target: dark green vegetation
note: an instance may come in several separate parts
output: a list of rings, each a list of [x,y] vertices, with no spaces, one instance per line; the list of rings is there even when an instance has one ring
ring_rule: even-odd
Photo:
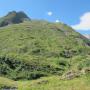
[[[30,20],[31,21],[24,20],[23,24],[22,22],[21,24],[22,19],[21,18],[25,16],[26,18],[27,16],[23,14],[19,16],[20,15],[15,15],[20,17],[13,19],[13,17],[11,13],[10,14],[10,15],[5,16],[8,17],[10,21],[15,20],[15,23],[8,23],[11,25],[5,24],[1,25],[2,26],[8,25],[8,26],[0,28],[0,76],[9,78],[10,79],[17,81],[20,80],[30,80],[37,79],[41,77],[45,77],[49,76],[56,75],[60,76],[69,71],[81,72],[80,73],[80,74],[87,73],[85,72],[90,72],[90,41],[86,38],[80,34],[76,32],[71,28],[65,24],[59,23],[50,23],[46,21],[42,21]],[[2,19],[6,21],[3,22],[7,23],[7,19],[6,18]],[[34,90],[40,90],[38,89],[31,89]],[[83,72],[81,71],[85,70],[87,71]],[[22,13],[23,12],[19,12],[18,14]],[[21,20],[20,22],[18,21]],[[49,89],[52,90],[54,89]]]
[[[12,24],[16,24],[21,23],[25,21],[30,21],[30,19],[24,12],[20,11],[20,12],[19,12],[14,11],[10,12],[5,16],[1,18],[0,19],[0,27],[6,26]]]

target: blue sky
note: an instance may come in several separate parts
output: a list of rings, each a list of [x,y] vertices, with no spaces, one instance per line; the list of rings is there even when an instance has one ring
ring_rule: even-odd
[[[25,11],[28,15],[30,17],[34,19],[44,19],[50,21],[54,21],[52,22],[58,21],[56,22],[60,21],[72,26],[74,28],[81,33],[85,33],[86,34],[90,33],[90,24],[86,24],[89,23],[90,23],[89,18],[90,20],[90,0],[0,0],[0,16],[6,15],[8,12],[13,10],[20,11]]]

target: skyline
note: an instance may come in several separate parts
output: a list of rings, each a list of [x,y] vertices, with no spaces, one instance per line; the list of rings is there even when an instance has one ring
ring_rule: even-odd
[[[4,1],[0,1],[0,17],[4,16],[5,15],[9,12],[14,10],[17,11],[23,11],[32,19],[49,20],[47,21],[54,22],[62,22],[71,26],[77,31],[83,34],[90,34],[90,20],[89,22],[90,16],[90,4],[89,6],[90,0],[84,0],[86,1],[78,0],[52,0],[54,1],[50,0],[37,0],[39,1],[33,0],[12,0],[14,1],[8,0],[2,0]]]

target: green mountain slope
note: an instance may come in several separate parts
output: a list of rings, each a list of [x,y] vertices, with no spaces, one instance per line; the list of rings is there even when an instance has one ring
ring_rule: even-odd
[[[0,27],[6,26],[12,24],[16,24],[21,23],[25,21],[30,21],[30,19],[24,12],[20,11],[21,12],[11,11],[13,12],[9,12],[6,16],[0,18]]]
[[[83,70],[81,69],[90,67],[90,41],[83,36],[73,30],[73,29],[66,25],[61,23],[51,23],[44,21],[37,21],[31,20],[33,21],[27,21],[19,24],[15,24],[0,28],[0,76],[4,76],[12,79],[15,80],[28,79],[26,80],[41,78],[39,77],[54,75],[61,75],[65,72],[69,70]]]

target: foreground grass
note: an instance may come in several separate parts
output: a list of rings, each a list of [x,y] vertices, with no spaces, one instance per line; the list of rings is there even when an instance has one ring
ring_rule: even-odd
[[[43,78],[36,80],[32,81],[18,82],[19,87],[18,85],[19,89],[20,90],[90,90],[90,76],[82,76],[82,77],[71,80],[61,80],[59,76],[53,76],[51,77]]]
[[[0,77],[0,90],[3,89],[9,89],[12,88],[10,89],[17,88],[17,82],[14,81],[3,77]]]
[[[0,77],[0,90],[4,88],[8,88],[9,89],[14,87],[19,88],[16,90],[90,90],[90,75],[86,75],[84,76],[70,80],[61,80],[59,76],[46,77],[35,80],[29,81],[14,81],[6,78]]]

